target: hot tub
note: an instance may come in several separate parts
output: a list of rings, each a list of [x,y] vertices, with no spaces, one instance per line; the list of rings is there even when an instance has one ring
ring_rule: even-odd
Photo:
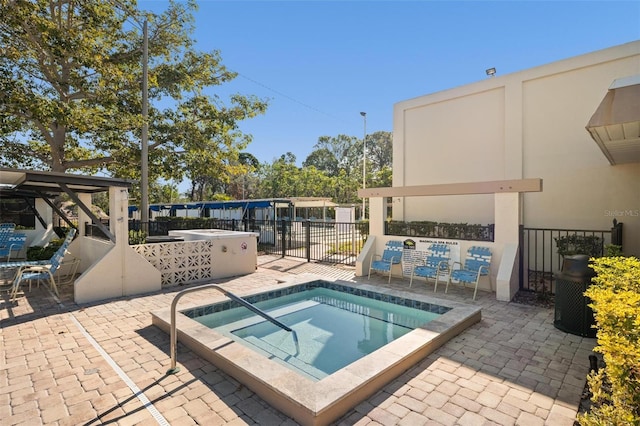
[[[183,241],[204,240],[235,239],[242,239],[257,238],[259,234],[254,232],[247,232],[233,231],[218,229],[192,229],[188,230],[172,230],[168,232],[170,237],[179,237],[183,238]]]

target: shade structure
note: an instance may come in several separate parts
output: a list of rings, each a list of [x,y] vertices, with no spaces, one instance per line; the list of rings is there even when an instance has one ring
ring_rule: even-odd
[[[640,162],[640,74],[615,80],[586,126],[587,130],[612,165],[619,164]]]

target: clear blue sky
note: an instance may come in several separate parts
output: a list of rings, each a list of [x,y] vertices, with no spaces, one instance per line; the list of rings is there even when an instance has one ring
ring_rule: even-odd
[[[486,79],[486,68],[496,67],[498,76],[640,39],[640,2],[596,1],[328,1],[209,1],[199,1],[194,34],[199,50],[220,50],[224,66],[241,74],[232,82],[215,88],[215,93],[226,99],[231,92],[271,99],[266,115],[241,123],[241,130],[254,136],[247,150],[263,162],[269,162],[287,152],[295,154],[300,165],[312,150],[319,137],[345,134],[362,138],[365,126],[360,111],[367,111],[367,133],[392,130],[393,107],[396,102]],[[139,1],[140,9],[163,10],[164,1]]]

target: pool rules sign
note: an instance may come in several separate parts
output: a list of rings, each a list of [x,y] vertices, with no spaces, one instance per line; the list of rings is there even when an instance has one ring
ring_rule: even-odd
[[[450,248],[450,266],[452,266],[453,262],[460,262],[460,245],[458,240],[449,240],[425,238],[418,238],[416,239],[407,239],[403,241],[403,250],[402,263],[403,275],[410,276],[412,271],[413,265],[418,261],[424,260],[428,253],[428,250],[431,244],[447,244]]]

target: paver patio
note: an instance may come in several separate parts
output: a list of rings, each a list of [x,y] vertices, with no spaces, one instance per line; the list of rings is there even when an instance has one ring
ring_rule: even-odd
[[[296,425],[294,421],[271,407],[251,391],[183,346],[179,347],[178,364],[182,369],[177,375],[165,375],[169,363],[169,337],[151,324],[150,312],[168,307],[176,293],[186,287],[169,288],[158,293],[78,306],[72,301],[71,286],[62,287],[59,300],[42,285],[10,304],[5,291],[0,306],[0,422],[3,426],[20,424],[79,425],[110,424],[231,425],[259,424],[268,425]],[[479,291],[476,303],[482,307],[482,321],[460,334],[352,410],[336,423],[342,425],[475,425],[488,424],[511,425],[573,425],[589,365],[588,359],[596,340],[564,333],[553,327],[554,310],[496,301],[493,295]],[[239,295],[256,288],[277,285],[292,274],[312,273],[330,279],[365,282],[367,277],[355,277],[353,268],[330,266],[271,256],[259,256],[259,269],[253,274],[217,282]],[[436,297],[471,304],[472,289],[452,289],[445,295],[442,287]],[[372,276],[371,282],[384,287],[408,290],[409,280],[392,279],[388,286],[385,277]],[[224,298],[218,292],[207,290],[185,296],[184,303],[205,298]],[[433,295],[433,284],[415,283],[411,291]]]

